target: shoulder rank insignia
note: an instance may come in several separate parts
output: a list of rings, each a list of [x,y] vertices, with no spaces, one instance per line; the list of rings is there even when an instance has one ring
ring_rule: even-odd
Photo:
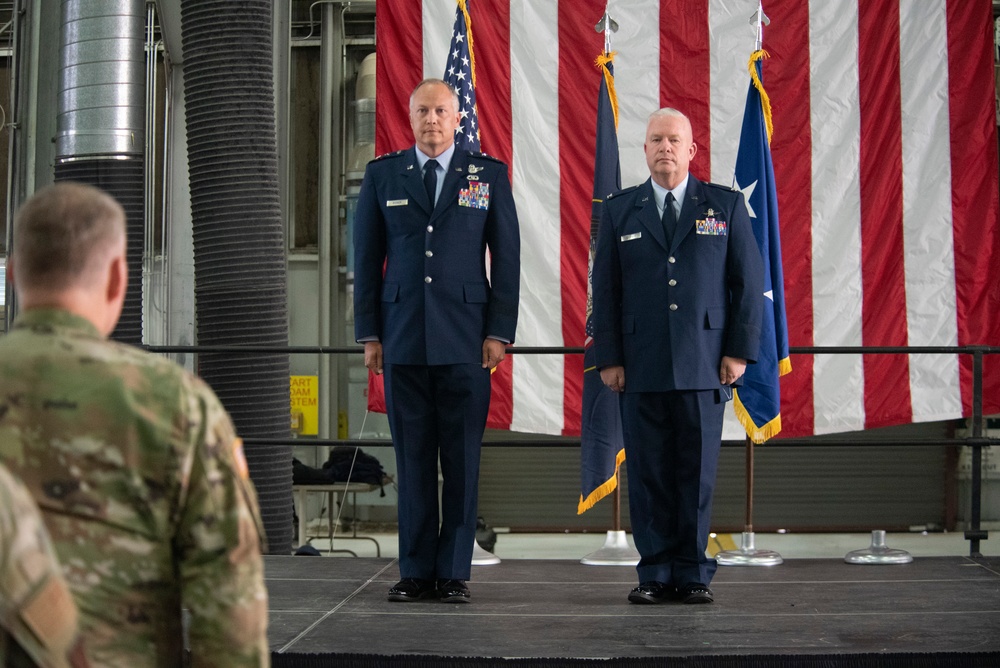
[[[405,150],[398,150],[398,151],[386,153],[380,155],[374,158],[372,161],[379,161],[391,157],[397,156],[402,154]]]
[[[472,158],[480,158],[502,163],[501,160],[486,153],[480,152],[471,151],[468,155]]]
[[[609,194],[605,199],[605,201],[618,197],[630,192],[634,191],[639,185],[634,185],[614,192]]]

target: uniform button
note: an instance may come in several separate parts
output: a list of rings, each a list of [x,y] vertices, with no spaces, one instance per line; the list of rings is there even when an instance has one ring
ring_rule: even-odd
[[[670,263],[672,264],[676,262],[675,257],[671,256],[669,257],[668,258],[668,263]]]
[[[433,227],[432,225],[428,225],[427,228],[426,227],[428,233],[432,233],[434,228]]]
[[[670,303],[669,308],[671,311],[675,311],[678,310],[678,305],[676,304],[671,304]]]
[[[425,256],[429,258],[433,256],[433,252],[430,250],[426,250],[425,252]]]
[[[424,278],[425,283],[431,283],[433,279],[429,276],[428,276]]]
[[[677,285],[677,281],[674,279],[670,279],[668,283],[668,285],[672,287]]]

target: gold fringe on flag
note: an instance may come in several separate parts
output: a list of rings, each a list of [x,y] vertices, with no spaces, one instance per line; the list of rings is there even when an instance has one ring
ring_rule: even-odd
[[[778,366],[779,373],[779,377],[786,375],[792,371],[792,366],[789,359],[787,357],[779,361]]]
[[[768,143],[770,143],[773,132],[771,104],[762,82],[756,71],[755,63],[770,56],[767,52],[762,49],[752,53],[748,63],[748,68],[753,84],[760,94],[767,133]]]
[[[467,42],[470,61],[470,68],[472,75],[472,81],[474,87],[476,84],[476,73],[474,52],[473,45],[472,20],[468,10],[467,0],[457,0],[457,3],[463,14],[466,27]]]
[[[604,52],[595,59],[595,66],[601,69],[608,90],[609,98],[614,115],[616,131],[617,130],[619,117],[617,97],[614,82],[614,78],[607,65],[613,63],[613,59],[617,52]]]
[[[734,400],[734,413],[750,439],[756,444],[761,444],[778,434],[781,430],[781,418],[780,413],[770,421],[762,426],[757,426],[754,422],[746,408],[742,403],[739,397],[739,391],[738,389],[733,392]]]
[[[626,458],[624,447],[618,451],[616,456],[615,469],[614,473],[611,478],[591,492],[585,500],[581,493],[578,505],[578,515],[581,515],[594,506],[598,502],[616,489],[619,469]]]

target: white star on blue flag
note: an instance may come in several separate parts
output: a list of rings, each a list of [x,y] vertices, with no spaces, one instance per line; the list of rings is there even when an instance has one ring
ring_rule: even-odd
[[[443,79],[455,88],[458,94],[460,121],[455,131],[455,142],[457,147],[464,150],[476,152],[480,151],[480,136],[473,74],[465,16],[460,5],[456,12],[456,18],[447,62]]]

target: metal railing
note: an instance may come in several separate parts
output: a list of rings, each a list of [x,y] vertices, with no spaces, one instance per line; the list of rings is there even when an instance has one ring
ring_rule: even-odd
[[[1000,438],[987,437],[984,433],[983,394],[983,369],[985,356],[1000,354],[1000,346],[822,346],[790,347],[790,355],[835,355],[928,354],[971,355],[973,362],[973,377],[971,435],[962,438],[940,439],[889,439],[874,441],[859,441],[854,439],[825,437],[820,441],[812,437],[800,438],[776,438],[768,441],[768,447],[798,447],[820,443],[824,446],[967,446],[971,448],[970,505],[969,527],[963,534],[970,544],[970,557],[981,558],[980,541],[988,539],[988,531],[981,528],[982,501],[982,447],[1000,445]],[[364,354],[361,346],[199,346],[195,345],[167,346],[144,346],[148,351],[163,354],[190,353],[219,353],[247,355],[261,353],[271,353],[335,355]],[[392,444],[391,439],[351,439],[307,438],[270,439],[243,437],[246,445],[290,445],[312,447],[347,446],[387,446]],[[489,439],[483,441],[483,447],[580,447],[580,437],[556,437],[528,439]],[[575,355],[584,353],[584,347],[545,347],[518,346],[506,349],[508,355]],[[722,447],[745,447],[745,440],[723,440]]]

